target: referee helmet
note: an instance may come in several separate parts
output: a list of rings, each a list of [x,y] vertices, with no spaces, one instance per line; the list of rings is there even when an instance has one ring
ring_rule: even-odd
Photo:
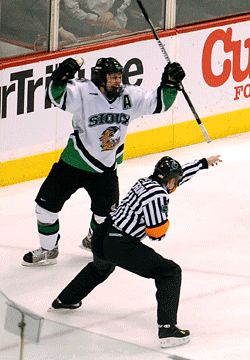
[[[181,166],[178,161],[168,156],[164,156],[157,162],[155,166],[153,175],[160,179],[162,183],[166,184],[170,179],[175,178],[176,182],[178,183],[183,174],[183,171]]]

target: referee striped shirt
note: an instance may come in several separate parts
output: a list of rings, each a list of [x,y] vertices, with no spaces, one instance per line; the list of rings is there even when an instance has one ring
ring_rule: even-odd
[[[157,182],[149,177],[139,179],[130,190],[119,206],[111,215],[113,223],[113,226],[125,233],[141,241],[146,235],[146,228],[156,228],[161,226],[168,221],[168,210],[169,196],[166,189]],[[180,185],[189,180],[201,169],[209,168],[206,159],[200,159],[182,166],[183,171],[183,175],[179,182]],[[157,239],[157,240],[161,240],[165,234]]]

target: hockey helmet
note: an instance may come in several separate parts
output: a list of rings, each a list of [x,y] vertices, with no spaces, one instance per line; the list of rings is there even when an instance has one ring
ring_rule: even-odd
[[[107,74],[116,73],[121,73],[123,72],[123,68],[121,64],[115,59],[111,57],[107,57],[109,58],[99,58],[96,63],[95,67],[92,70],[92,74],[91,78],[93,82],[94,82],[96,86],[100,86],[104,81],[105,84]]]
[[[153,175],[160,179],[161,183],[166,184],[171,178],[175,178],[177,183],[183,175],[183,171],[181,166],[179,162],[168,156],[164,156],[159,160],[155,166],[154,172]]]

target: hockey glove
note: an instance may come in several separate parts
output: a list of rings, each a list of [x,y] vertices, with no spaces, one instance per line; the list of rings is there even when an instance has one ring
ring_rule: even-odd
[[[162,75],[160,87],[170,87],[178,89],[176,90],[181,90],[179,84],[183,79],[185,77],[185,73],[183,69],[179,63],[173,62],[174,63],[169,63],[165,66],[164,71]]]
[[[61,81],[65,82],[70,79],[73,79],[75,75],[76,72],[80,70],[80,67],[76,61],[72,58],[68,58],[62,62],[56,70],[54,70],[51,76],[51,79],[54,81]]]

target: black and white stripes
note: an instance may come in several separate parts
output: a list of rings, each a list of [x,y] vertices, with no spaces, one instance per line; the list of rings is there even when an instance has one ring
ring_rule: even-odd
[[[150,178],[143,178],[138,180],[125,197],[118,208],[111,215],[115,227],[129,235],[140,240],[146,236],[145,228],[151,228],[158,227],[165,223],[168,217],[168,202],[169,202],[167,190],[156,181]],[[200,160],[196,160],[183,166],[183,175],[178,185],[180,185],[190,180],[199,170],[208,168],[208,164],[205,158]]]
[[[112,215],[112,219],[114,223],[114,226],[128,234],[139,239],[143,239],[146,235],[145,231],[146,227],[150,227],[157,226],[165,222],[167,218],[168,196],[167,191],[157,182],[149,178],[142,178],[137,181],[123,200],[118,208]]]
[[[185,182],[189,181],[199,170],[208,168],[208,164],[206,159],[204,157],[203,159],[194,161],[186,164],[182,166],[183,171],[183,175],[179,182],[179,185],[181,185]]]

